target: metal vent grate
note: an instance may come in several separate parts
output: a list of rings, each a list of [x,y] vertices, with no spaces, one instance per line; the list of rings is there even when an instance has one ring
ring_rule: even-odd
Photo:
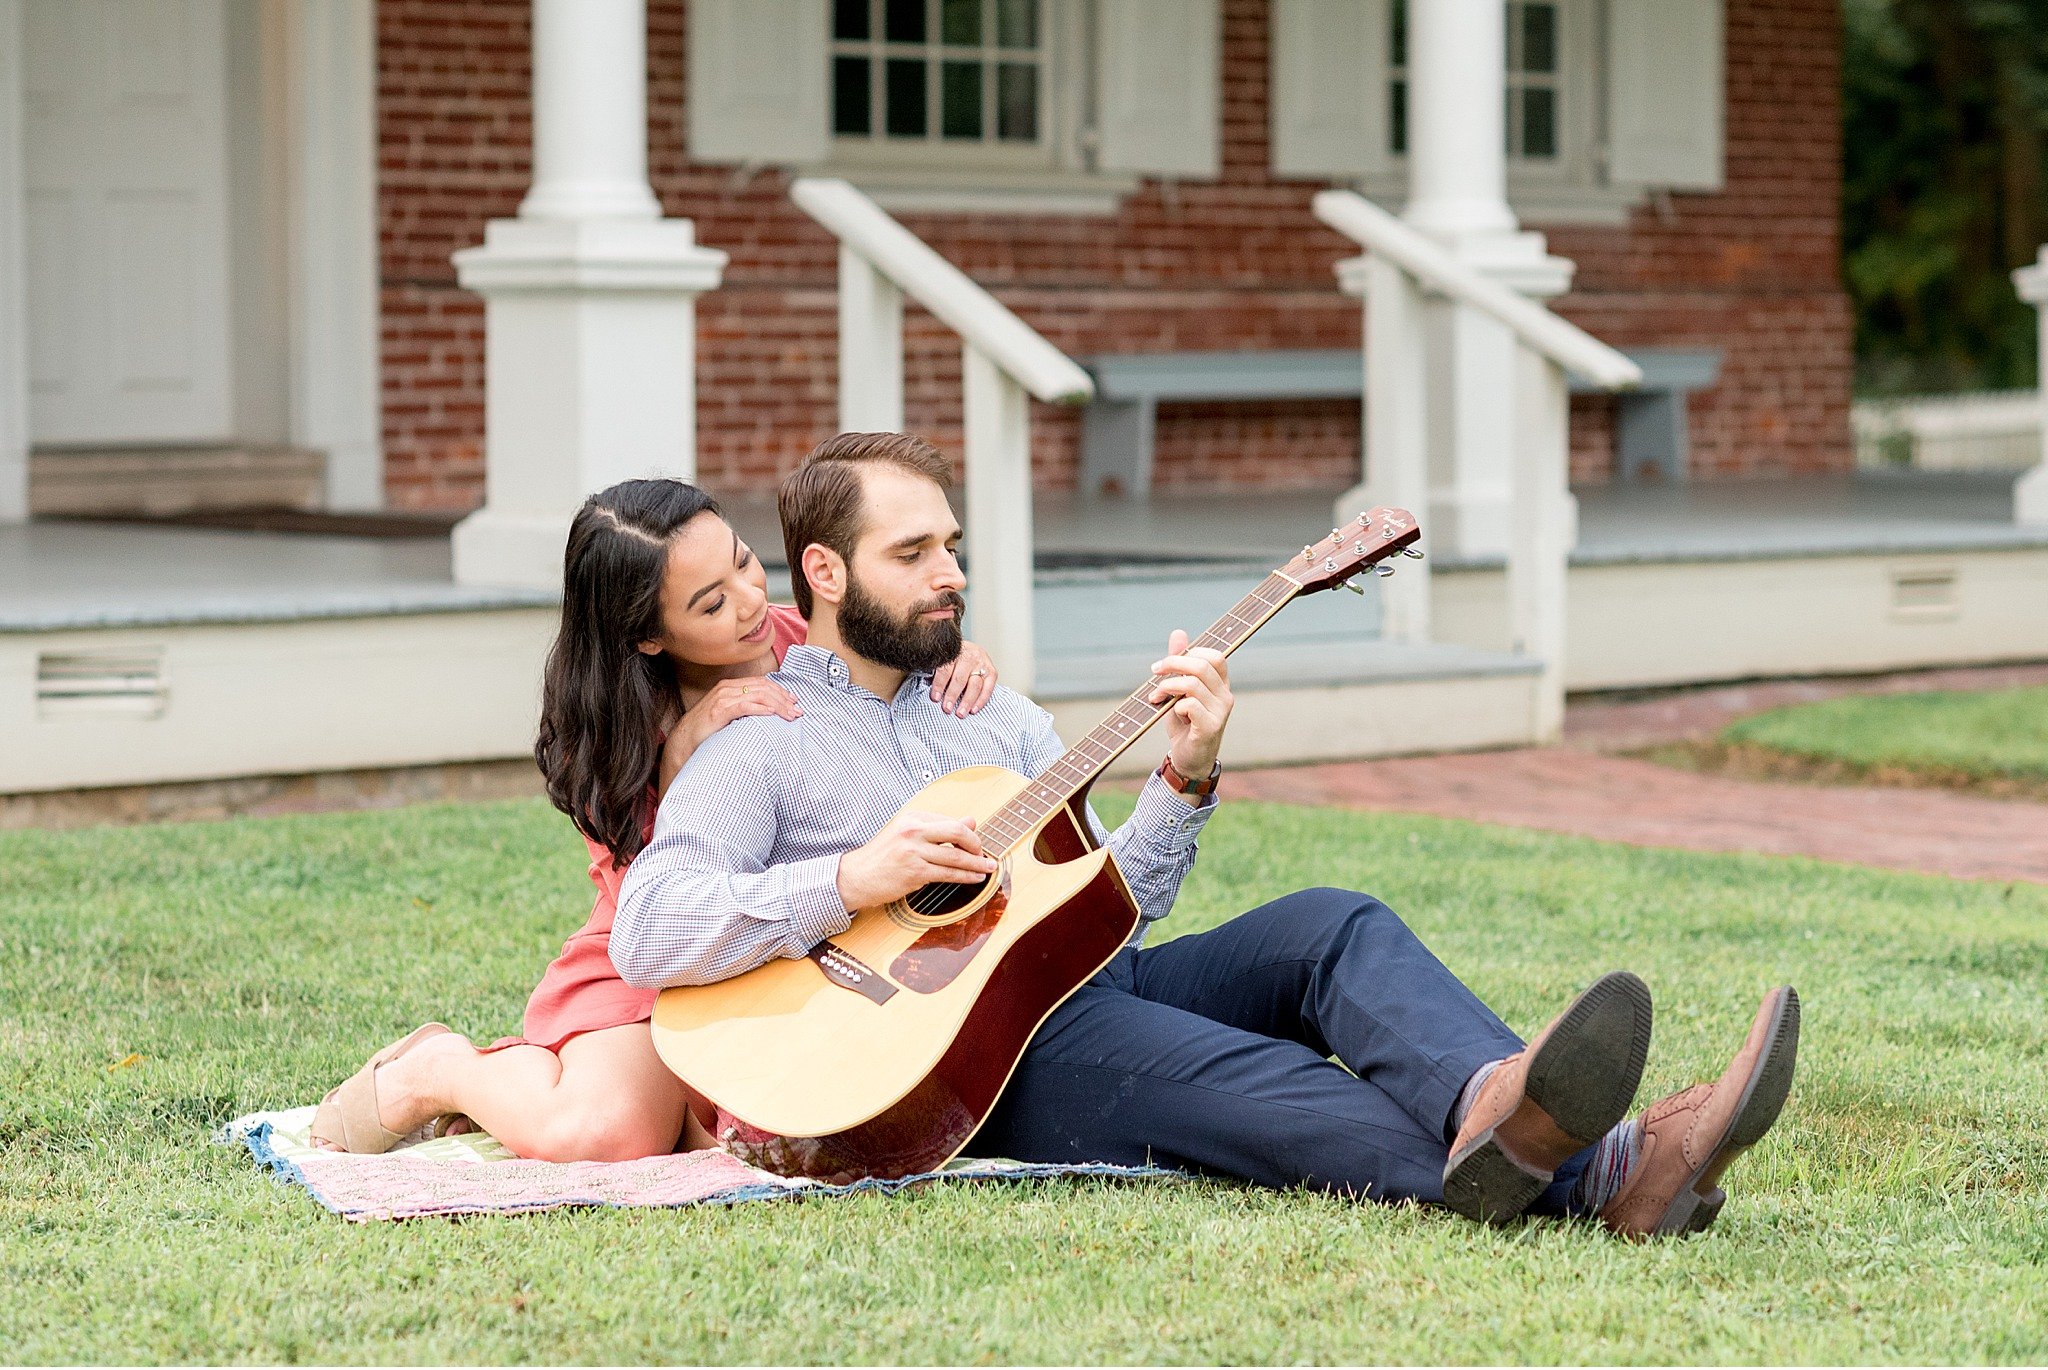
[[[38,716],[48,718],[84,715],[153,718],[163,714],[167,699],[162,649],[99,652],[45,653],[38,656],[37,683]]]
[[[1957,568],[1946,566],[1892,570],[1891,614],[1896,621],[1933,622],[1953,620],[1961,614]]]

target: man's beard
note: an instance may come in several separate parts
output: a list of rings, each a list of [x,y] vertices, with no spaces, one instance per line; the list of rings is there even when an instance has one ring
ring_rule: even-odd
[[[961,616],[964,612],[964,598],[957,592],[946,592],[917,605],[901,618],[894,617],[878,600],[866,593],[858,580],[849,574],[847,590],[837,613],[840,637],[851,651],[872,662],[911,674],[932,672],[959,656],[963,640]],[[924,621],[920,615],[946,608],[954,609],[953,617],[937,621]]]

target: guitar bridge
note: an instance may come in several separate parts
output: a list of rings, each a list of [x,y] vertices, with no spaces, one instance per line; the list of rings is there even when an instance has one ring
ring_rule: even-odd
[[[862,995],[877,1004],[886,1003],[897,991],[897,987],[849,952],[828,939],[815,946],[806,954],[834,984]]]

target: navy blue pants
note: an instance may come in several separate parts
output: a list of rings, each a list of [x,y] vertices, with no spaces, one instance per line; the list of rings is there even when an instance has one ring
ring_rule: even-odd
[[[1314,888],[1264,905],[1211,931],[1121,953],[1042,1024],[971,1151],[1039,1162],[1152,1163],[1279,1188],[1304,1187],[1389,1201],[1440,1201],[1451,1110],[1464,1084],[1481,1065],[1518,1051],[1524,1044],[1425,947],[1390,908],[1370,895]],[[1589,1152],[1569,1160],[1532,1211],[1558,1213]]]

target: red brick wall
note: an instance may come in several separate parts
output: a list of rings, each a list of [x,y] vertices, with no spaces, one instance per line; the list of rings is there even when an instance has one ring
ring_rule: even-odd
[[[1563,311],[1616,344],[1715,344],[1725,349],[1724,383],[1693,402],[1695,470],[1716,475],[1846,469],[1850,322],[1836,278],[1838,0],[1729,0],[1728,192],[1675,198],[1637,213],[1628,229],[1554,228],[1552,249],[1580,263]],[[904,215],[905,223],[1073,355],[1161,350],[1351,347],[1360,335],[1358,306],[1336,291],[1331,265],[1352,248],[1309,214],[1313,183],[1277,181],[1268,173],[1266,0],[1224,0],[1222,175],[1216,184],[1145,185],[1108,218]],[[402,507],[465,508],[481,500],[481,311],[455,284],[449,254],[480,241],[486,219],[513,213],[528,181],[527,0],[379,0],[380,118],[387,472],[391,502]],[[693,165],[686,159],[684,0],[649,0],[651,177],[667,213],[695,218],[699,240],[732,254],[723,288],[700,300],[699,468],[706,485],[723,493],[765,489],[835,426],[835,245],[787,202],[785,176]],[[1351,402],[1167,405],[1160,413],[1158,483],[1167,487],[1335,485],[1356,477],[1359,421]],[[906,423],[957,450],[960,420],[957,340],[914,309],[907,328]],[[1074,412],[1034,407],[1034,465],[1040,487],[1072,487],[1079,425]],[[1574,470],[1597,479],[1611,466],[1611,401],[1593,398],[1575,406]]]
[[[1726,189],[1715,195],[1676,195],[1635,212],[1627,229],[1550,228],[1550,249],[1579,264],[1574,288],[1560,311],[1614,345],[1713,345],[1724,349],[1720,383],[1691,402],[1692,473],[1697,477],[1774,476],[1848,470],[1853,463],[1848,427],[1853,343],[1848,300],[1839,283],[1841,18],[1837,0],[1727,0]],[[1598,413],[1595,423],[1574,425],[1573,469],[1578,478],[1600,478],[1611,470],[1612,399],[1583,396],[1573,414]]]

